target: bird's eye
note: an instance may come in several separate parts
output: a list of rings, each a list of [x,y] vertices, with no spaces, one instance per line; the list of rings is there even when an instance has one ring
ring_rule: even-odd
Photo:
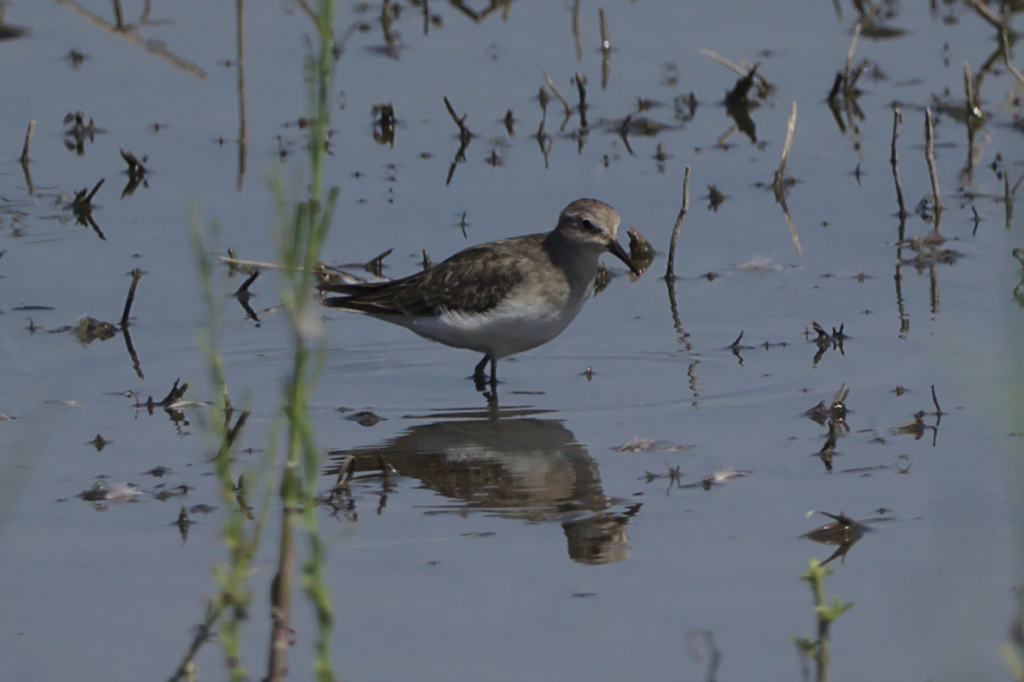
[[[599,228],[589,219],[581,219],[581,226],[588,231],[593,232],[598,232]]]

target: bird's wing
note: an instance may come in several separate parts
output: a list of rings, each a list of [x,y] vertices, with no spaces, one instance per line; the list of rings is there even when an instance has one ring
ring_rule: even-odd
[[[460,252],[430,269],[405,278],[388,282],[353,285],[343,285],[348,296],[327,298],[323,304],[379,315],[401,315],[405,316],[438,315],[447,310],[469,313],[481,313],[496,307],[508,293],[525,278],[517,251],[500,248],[502,241],[473,247]],[[529,240],[519,239],[519,245],[528,248],[539,248],[541,235],[531,235]]]

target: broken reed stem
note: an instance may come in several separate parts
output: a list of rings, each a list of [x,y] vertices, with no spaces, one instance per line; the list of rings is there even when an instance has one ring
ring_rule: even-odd
[[[982,115],[977,101],[969,62],[965,61],[963,64],[963,71],[965,92],[965,96],[967,103],[967,115],[968,119]]]
[[[676,246],[683,219],[688,210],[689,204],[689,184],[691,172],[691,166],[687,166],[685,170],[683,188],[683,196],[681,208],[674,225],[670,242],[667,268],[665,278],[670,283],[676,279],[674,271],[674,263],[676,250]]]
[[[926,145],[926,160],[928,165],[934,200],[934,204],[936,216],[941,212],[941,204],[934,155],[934,126],[931,108],[927,106],[926,111],[925,129]]]
[[[1014,197],[1023,183],[1024,185],[1024,176],[1023,174],[1019,180],[1015,183],[1010,193]]]
[[[206,73],[198,66],[168,51],[162,41],[148,40],[140,31],[130,30],[125,30],[124,25],[120,20],[112,24],[100,16],[93,13],[74,0],[53,0],[58,4],[66,7],[88,22],[129,43],[140,47],[148,52],[169,62],[178,68],[200,79],[206,79]],[[120,5],[115,2],[115,9],[119,9]]]
[[[462,116],[461,118],[457,116],[452,105],[445,95],[443,99],[449,114],[458,127],[460,136],[460,140],[468,140],[472,135],[465,124],[465,120],[468,114]]]
[[[129,327],[129,318],[134,299],[137,286],[142,274],[141,268],[136,268],[131,271],[132,280],[123,311],[120,325],[123,331]]]
[[[700,49],[699,54],[706,56],[722,64],[742,77],[747,77],[750,71],[742,67],[713,51],[708,49]]]
[[[897,141],[899,124],[902,123],[902,113],[901,109],[898,105],[893,107],[894,118],[893,123],[893,130],[891,144],[890,164],[895,169],[897,165],[898,161]]]
[[[238,100],[238,174],[236,184],[237,192],[242,190],[246,166],[248,135],[245,92],[246,94],[244,60],[244,0],[236,0],[235,8],[236,22],[236,81]]]
[[[463,122],[459,118],[455,112],[447,97],[443,95],[443,100],[446,106],[448,112],[453,120],[459,128],[461,130],[463,127]]]
[[[587,81],[585,75],[577,71],[573,79],[577,87],[579,100],[578,109],[580,121],[580,128],[585,131],[588,127],[586,115],[587,106],[586,101],[586,87]]]
[[[794,133],[797,113],[797,103],[794,102],[787,126],[787,134],[781,161],[773,181],[773,190],[776,200],[781,206],[798,258],[803,254],[798,234],[786,204],[785,189],[785,172]]]
[[[898,159],[897,142],[899,125],[902,123],[902,112],[899,106],[895,106],[893,110],[894,115],[890,162],[892,169],[896,190],[899,210],[899,217],[901,221],[906,217],[907,213],[905,207],[898,170]],[[902,240],[903,236],[901,232],[898,240]]]
[[[546,70],[542,70],[542,73],[548,85],[551,89],[555,96],[563,106],[567,116],[571,115],[571,107],[567,101],[558,90],[550,77],[546,72]]]
[[[603,53],[607,54],[611,49],[610,38],[605,13],[603,8],[599,8],[599,16],[601,36],[601,48]]]
[[[776,183],[780,189],[784,180],[786,166],[795,131],[795,126],[797,114],[797,104],[794,100],[790,117],[788,121],[786,138],[780,164],[776,176]]]
[[[550,98],[545,87],[541,86],[539,89],[538,98],[539,103],[542,109],[542,118],[537,132],[535,136],[539,141],[543,138],[546,119],[546,109]]]
[[[577,62],[582,64],[583,54],[580,36],[579,25],[579,18],[580,0],[574,0],[572,11],[572,30],[574,38]]]
[[[23,164],[29,162],[29,150],[36,124],[36,120],[30,120],[27,130],[22,152],[20,158],[20,160]]]
[[[845,66],[843,74],[843,81],[844,89],[848,87],[850,70],[855,49],[860,34],[862,30],[862,20],[855,23],[851,40],[846,56]],[[869,20],[877,8],[873,7],[867,18]]]
[[[599,15],[600,21],[602,46],[601,51],[602,55],[601,84],[602,89],[606,89],[610,71],[611,45],[605,14],[603,9],[599,9]]]
[[[315,25],[317,24],[317,18],[315,13],[310,7],[305,0],[294,0],[300,8]]]
[[[236,0],[236,49],[237,71],[237,85],[239,105],[239,127],[238,142],[242,145],[247,144],[248,139],[245,98],[244,51],[244,0]]]
[[[1011,227],[1013,213],[1013,207],[1011,193],[1010,191],[1008,173],[1003,172],[1004,186],[1004,196],[1005,218],[1005,227],[1008,231]]]
[[[83,203],[88,205],[104,183],[105,181],[105,177],[98,182],[85,198]]]
[[[1008,69],[1023,86],[1024,84],[1024,74],[1013,65],[1010,60],[1010,54],[1007,34],[1007,30],[1000,30],[999,33],[1001,47],[1005,63]]]
[[[234,265],[254,267],[255,268],[278,269],[288,269],[287,267],[276,263],[253,261],[234,258],[226,256],[220,256],[218,260],[223,263]],[[303,270],[303,268],[296,268],[296,270]]]
[[[983,20],[987,22],[1001,33],[1009,31],[1007,24],[995,14],[984,4],[978,0],[964,0],[965,4],[975,10]]]

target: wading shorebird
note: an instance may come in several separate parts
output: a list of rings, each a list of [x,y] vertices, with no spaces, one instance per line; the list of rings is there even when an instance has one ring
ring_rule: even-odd
[[[345,295],[324,299],[324,305],[365,313],[382,320],[408,328],[420,336],[453,347],[473,350],[485,354],[473,372],[478,390],[484,390],[486,365],[490,363],[490,385],[496,386],[496,360],[539,346],[557,337],[577,315],[594,288],[600,255],[610,251],[636,275],[641,273],[616,238],[621,219],[611,206],[595,199],[577,199],[563,210],[552,232],[527,235],[478,245],[464,250],[422,272],[401,279],[382,282],[330,284],[321,285],[321,290]]]

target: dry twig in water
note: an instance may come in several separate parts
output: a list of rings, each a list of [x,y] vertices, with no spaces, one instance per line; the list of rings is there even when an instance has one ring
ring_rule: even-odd
[[[27,131],[20,160],[23,164],[28,162],[29,158],[29,150],[34,131],[36,124],[36,120],[30,120]]]
[[[856,45],[863,28],[869,24],[878,10],[877,6],[873,7],[855,23],[853,34],[847,53],[843,78],[844,90],[848,93],[853,84],[850,80],[850,73],[852,61]]]
[[[791,239],[799,258],[802,254],[802,250],[798,235],[787,206],[785,195],[785,169],[794,134],[797,114],[797,103],[794,102],[788,123],[786,140],[779,168],[776,172],[773,183],[773,189],[776,199],[781,206],[791,235]]]
[[[771,86],[761,73],[750,73],[755,69],[738,65],[728,59],[709,49],[702,48],[698,52],[702,55],[710,58],[728,68],[744,78],[754,76],[757,81],[762,92],[771,88]]]
[[[965,92],[965,96],[967,104],[967,117],[969,121],[973,118],[979,119],[983,117],[974,87],[974,82],[969,64],[966,60],[963,64],[963,71]]]
[[[903,240],[903,222],[907,215],[904,202],[898,170],[898,157],[897,144],[898,130],[899,126],[902,122],[902,112],[899,106],[895,106],[893,110],[894,115],[890,162],[893,174],[896,189],[899,211],[898,216],[901,221],[901,226],[899,234],[898,241]]]
[[[121,326],[122,330],[126,330],[129,326],[129,318],[132,305],[134,301],[137,285],[142,275],[141,269],[136,268],[131,271],[132,281],[126,300],[121,320]]]
[[[579,103],[578,107],[580,122],[580,126],[582,130],[586,130],[588,126],[586,115],[586,111],[588,107],[586,103],[586,87],[587,81],[585,75],[577,71],[573,79],[576,85],[579,98]]]
[[[245,266],[256,268],[275,269],[285,269],[285,267],[276,263],[255,261],[239,259],[227,256],[220,256],[219,261],[230,265]]]
[[[137,30],[127,30],[123,22],[120,18],[113,24],[100,17],[73,0],[53,0],[58,4],[66,7],[85,20],[115,36],[119,37],[129,43],[140,47],[150,53],[167,61],[185,72],[202,79],[206,79],[206,73],[197,65],[169,51],[163,41],[147,40]],[[115,9],[120,7],[119,3],[114,3]]]
[[[1001,33],[1012,31],[1004,20],[995,14],[984,4],[978,0],[964,0],[965,4],[975,10],[983,20],[987,22]]]
[[[700,49],[699,54],[706,56],[722,64],[742,77],[746,77],[750,71],[738,65],[726,58],[709,49]]]
[[[577,62],[582,64],[583,55],[579,29],[579,18],[580,0],[574,0],[572,11],[572,31],[574,39]]]
[[[683,198],[681,208],[674,225],[670,243],[667,268],[665,279],[670,283],[675,280],[674,265],[676,245],[684,216],[688,212],[689,202],[689,184],[691,172],[691,166],[687,166],[685,170],[683,189]]]
[[[564,107],[567,119],[571,114],[571,107],[567,101],[558,90],[550,77],[546,72],[546,70],[542,70],[542,73],[548,85],[556,97]]]
[[[934,154],[934,127],[931,107],[926,107],[925,131],[926,143],[926,159],[929,171],[934,200],[934,208],[937,221],[941,210],[941,206]]]
[[[602,72],[602,89],[606,89],[610,68],[611,43],[605,15],[603,8],[599,9],[599,16],[601,32]]]
[[[783,186],[785,179],[785,170],[795,131],[795,125],[797,113],[797,103],[794,101],[787,127],[787,133],[779,167],[775,174],[773,185],[777,197],[781,195]]]
[[[1005,63],[1008,69],[1023,86],[1024,84],[1024,74],[1013,65],[1010,61],[1010,51],[1006,31],[1002,30],[999,32],[1001,47]]]
[[[606,53],[611,50],[610,38],[605,14],[603,8],[599,8],[599,15],[601,35],[601,46],[602,52]]]
[[[467,142],[472,137],[472,133],[468,129],[465,124],[468,114],[464,115],[460,118],[455,112],[453,107],[447,97],[445,95],[443,99],[449,114],[458,127],[460,141]]]

